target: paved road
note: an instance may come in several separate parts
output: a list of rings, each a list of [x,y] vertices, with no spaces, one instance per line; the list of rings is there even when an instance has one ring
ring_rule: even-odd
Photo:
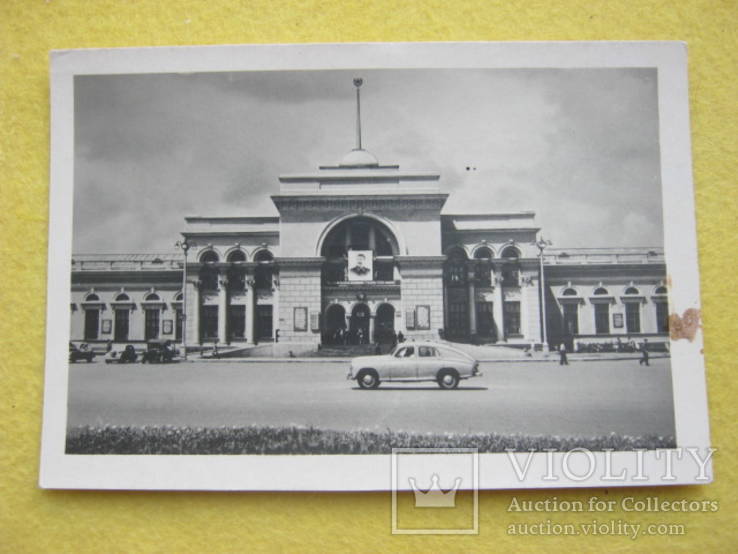
[[[485,432],[557,435],[646,434],[675,435],[669,359],[657,359],[647,368],[638,366],[638,361],[577,362],[563,368],[551,362],[503,363],[482,363],[483,377],[463,382],[458,390],[444,391],[432,383],[383,385],[376,391],[359,390],[353,381],[346,381],[347,364],[314,362],[272,363],[194,362],[169,365],[107,365],[103,363],[71,364],[68,421],[69,426],[88,424],[226,426],[291,424],[336,429],[402,430],[420,432]]]

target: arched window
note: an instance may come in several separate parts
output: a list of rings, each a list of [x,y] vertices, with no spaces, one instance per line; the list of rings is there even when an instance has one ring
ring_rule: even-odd
[[[597,287],[599,288],[595,289],[593,294],[598,296],[607,295],[608,295],[608,290],[603,287]]]
[[[501,256],[504,260],[504,264],[502,268],[502,286],[520,286],[520,271],[519,264],[520,252],[515,246],[506,246],[501,252]]]
[[[323,282],[340,282],[351,280],[348,272],[347,261],[349,251],[370,251],[372,256],[372,270],[371,281],[393,281],[395,277],[395,262],[391,257],[400,254],[397,239],[387,226],[371,217],[361,216],[354,216],[339,223],[332,228],[323,241],[320,254],[326,259],[323,269]]]
[[[130,305],[128,304],[131,300],[130,296],[126,293],[122,292],[115,297],[115,302],[120,303],[120,304],[114,307],[114,317],[113,338],[115,342],[121,342],[129,340],[130,320]]]
[[[100,297],[95,293],[89,293],[85,298],[86,303],[87,302],[98,302],[100,301]]]
[[[159,338],[161,313],[160,307],[155,305],[149,305],[144,307],[144,336],[145,340],[151,340]],[[148,294],[144,297],[144,302],[158,302],[161,300],[159,295],[153,292]]]
[[[182,302],[183,300],[183,293],[180,291],[175,295],[174,300],[176,302]]]
[[[627,295],[637,295],[641,292],[636,288],[631,286],[631,287],[626,288],[625,293]]]
[[[393,233],[382,223],[372,218],[363,216],[355,216],[341,222],[332,229],[324,239],[321,249],[321,255],[327,258],[339,258],[347,256],[348,250],[372,250],[375,256],[391,256],[399,254],[398,243]]]
[[[241,263],[246,261],[246,256],[244,252],[240,250],[235,250],[229,253],[227,257],[227,261],[231,263]]]
[[[510,259],[514,259],[516,260],[520,258],[520,251],[516,247],[512,246],[507,246],[502,250],[501,255],[502,258]]]
[[[489,260],[493,257],[491,249],[485,246],[477,248],[474,254],[475,259],[485,260]]]
[[[656,288],[654,292],[656,294],[667,294],[667,288],[664,286],[660,286]]]
[[[566,288],[562,293],[562,296],[577,296],[577,292],[574,288],[568,287],[570,288]]]
[[[273,256],[268,250],[261,250],[255,254],[254,261],[258,264],[255,270],[255,285],[257,289],[272,288],[273,272]]]
[[[211,250],[207,250],[201,254],[200,258],[200,262],[210,264],[219,262],[219,256],[215,251]]]
[[[490,262],[493,256],[490,248],[484,246],[478,248],[474,253],[474,257],[476,261],[475,268],[475,281],[480,286],[491,286],[491,275],[492,267]]]

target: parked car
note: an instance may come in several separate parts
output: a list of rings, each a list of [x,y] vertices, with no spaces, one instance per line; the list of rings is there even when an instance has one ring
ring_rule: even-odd
[[[92,362],[96,354],[95,352],[90,349],[88,344],[83,343],[76,345],[71,342],[69,344],[69,362],[74,363],[84,359],[87,363]]]
[[[138,357],[135,349],[133,345],[129,344],[122,350],[111,350],[105,355],[105,363],[135,363]]]
[[[173,346],[171,340],[150,340],[147,344],[147,350],[142,353],[142,363],[166,363],[175,361],[176,351]]]
[[[446,344],[429,342],[407,342],[400,344],[387,355],[357,357],[352,360],[347,379],[355,380],[362,389],[376,389],[381,382],[405,382],[434,381],[443,389],[455,389],[461,380],[481,376],[478,361],[471,356]]]

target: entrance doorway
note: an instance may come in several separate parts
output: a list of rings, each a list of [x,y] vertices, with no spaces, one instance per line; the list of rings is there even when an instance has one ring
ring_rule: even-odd
[[[477,302],[476,307],[476,312],[477,334],[482,338],[487,339],[493,342],[497,342],[497,332],[495,326],[493,311],[493,302]]]
[[[272,340],[273,317],[272,312],[272,305],[256,305],[256,337],[257,341],[267,341]]]
[[[355,305],[352,311],[350,322],[350,329],[349,334],[350,342],[354,344],[366,344],[370,341],[369,332],[370,312],[368,306],[365,304],[361,303]]]
[[[325,316],[325,327],[323,341],[326,344],[344,344],[346,340],[346,322],[345,309],[339,304],[332,304],[326,309]]]
[[[448,306],[448,319],[446,325],[446,336],[450,339],[467,339],[469,332],[469,324],[468,301],[467,290],[463,288],[449,286],[447,290]]]
[[[245,328],[246,318],[244,305],[232,305],[228,307],[228,334],[229,340],[234,341],[245,340]]]
[[[374,342],[388,344],[393,343],[395,339],[394,330],[395,308],[390,304],[381,304],[377,309],[375,319],[375,325]]]
[[[86,340],[94,340],[98,339],[99,319],[100,310],[96,309],[85,309],[85,315],[84,338]]]

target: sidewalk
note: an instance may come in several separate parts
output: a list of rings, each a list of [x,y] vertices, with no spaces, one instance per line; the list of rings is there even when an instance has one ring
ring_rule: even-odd
[[[248,363],[303,363],[307,362],[326,363],[336,363],[347,364],[351,362],[351,358],[333,357],[255,357],[233,358],[204,358],[190,355],[187,361],[192,362]],[[641,356],[637,353],[572,353],[567,355],[569,362],[628,360],[640,360]],[[530,356],[510,358],[499,357],[489,358],[482,357],[476,358],[480,362],[511,363],[548,362],[559,364],[559,354],[554,352],[546,353],[536,352]],[[650,353],[650,359],[667,358],[671,356],[667,353]]]

